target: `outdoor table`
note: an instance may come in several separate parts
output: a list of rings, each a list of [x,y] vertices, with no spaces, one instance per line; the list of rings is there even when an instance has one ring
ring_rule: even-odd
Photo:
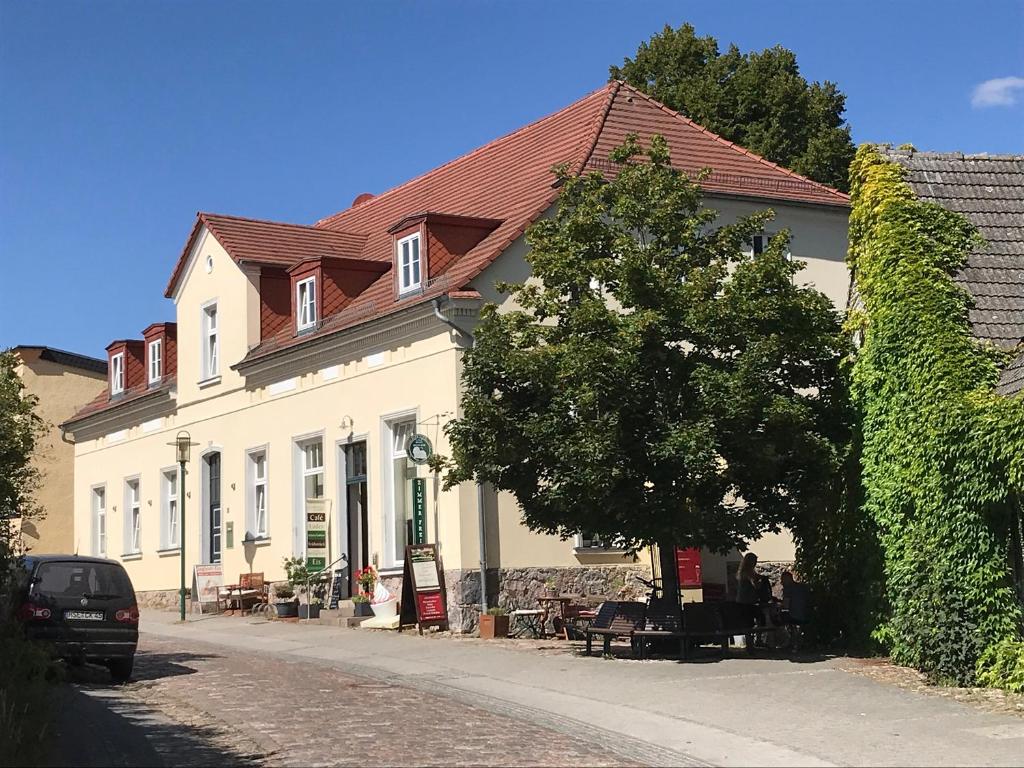
[[[568,639],[568,634],[565,628],[565,612],[566,606],[572,602],[578,596],[568,595],[561,595],[557,596],[539,596],[537,600],[541,607],[543,614],[540,624],[542,637],[549,620],[556,618],[552,615],[557,609],[557,617],[561,619],[562,623],[562,632],[566,639]],[[558,633],[553,628],[553,635]]]
[[[535,638],[542,638],[543,634],[543,625],[541,621],[545,611],[539,609],[518,609],[509,613],[511,625],[509,635],[512,637],[520,637],[528,631],[532,633]],[[517,623],[520,627],[516,630]]]

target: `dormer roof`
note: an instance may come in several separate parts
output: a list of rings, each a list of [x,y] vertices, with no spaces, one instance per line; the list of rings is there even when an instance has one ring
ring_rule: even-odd
[[[287,267],[306,258],[326,256],[360,258],[366,241],[366,235],[355,235],[344,232],[300,225],[203,212],[198,212],[196,220],[166,288],[165,297],[172,297],[182,276],[197,238],[204,226],[216,238],[235,262]]]

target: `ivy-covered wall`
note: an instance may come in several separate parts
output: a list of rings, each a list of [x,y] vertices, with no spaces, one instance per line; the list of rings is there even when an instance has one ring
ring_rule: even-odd
[[[1024,487],[1024,397],[1005,398],[993,394],[1002,354],[973,340],[967,314],[970,297],[952,279],[977,241],[977,232],[963,216],[915,198],[900,167],[886,160],[874,147],[861,147],[851,169],[852,197],[849,262],[863,306],[850,317],[864,339],[853,366],[851,392],[859,418],[862,509],[881,545],[886,613],[874,633],[896,662],[919,668],[941,683],[974,684],[978,660],[985,650],[1003,641],[1022,647],[1022,609],[1014,590],[1009,560],[1010,532]]]

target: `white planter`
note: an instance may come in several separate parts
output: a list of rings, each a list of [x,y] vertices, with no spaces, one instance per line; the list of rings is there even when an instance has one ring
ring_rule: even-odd
[[[393,599],[383,603],[371,604],[372,611],[376,617],[392,617],[397,615],[397,600]]]

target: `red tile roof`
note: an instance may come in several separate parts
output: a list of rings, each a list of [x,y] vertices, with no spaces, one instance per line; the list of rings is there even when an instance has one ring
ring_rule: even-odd
[[[776,165],[716,135],[622,82],[612,82],[565,108],[379,195],[357,197],[358,203],[309,227],[200,212],[164,295],[172,296],[200,230],[205,225],[235,260],[288,267],[310,257],[335,256],[392,262],[393,238],[389,230],[404,219],[425,212],[493,220],[496,227],[465,255],[455,258],[442,276],[429,283],[423,292],[396,300],[393,277],[389,270],[335,316],[323,318],[317,331],[296,336],[288,329],[252,348],[243,363],[407,307],[439,295],[468,296],[461,292],[557,199],[551,167],[565,163],[574,173],[597,169],[607,174],[616,171],[607,154],[633,132],[643,141],[658,133],[667,138],[674,166],[691,174],[708,167],[712,172],[702,183],[705,192],[847,208],[848,196]]]
[[[366,234],[351,234],[341,231],[203,212],[199,212],[195,223],[165,291],[165,296],[170,298],[177,286],[197,237],[204,224],[235,261],[284,266],[289,266],[301,260],[323,256],[348,257],[359,258],[366,240]]]

